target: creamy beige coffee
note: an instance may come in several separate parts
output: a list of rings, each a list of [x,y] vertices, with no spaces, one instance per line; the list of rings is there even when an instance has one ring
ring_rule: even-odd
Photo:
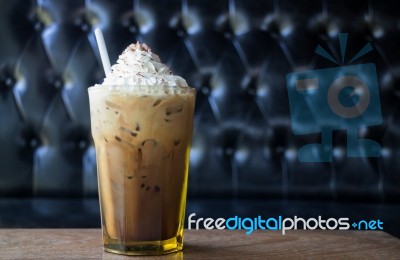
[[[186,81],[180,77],[172,75],[169,70],[147,46],[139,44],[133,44],[126,49],[112,69],[112,73],[106,77],[103,84],[89,88],[92,134],[96,149],[99,189],[104,245],[106,251],[124,254],[162,254],[182,250],[183,231],[188,172],[189,155],[195,99],[195,91],[187,86]]]

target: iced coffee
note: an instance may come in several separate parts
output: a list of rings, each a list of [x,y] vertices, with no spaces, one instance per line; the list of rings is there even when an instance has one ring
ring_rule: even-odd
[[[104,247],[106,251],[123,254],[138,255],[163,254],[182,250],[184,219],[188,173],[189,147],[191,141],[195,96],[195,90],[189,87],[183,78],[171,74],[169,69],[146,45],[132,44],[122,54],[102,84],[89,88],[89,92],[92,134],[96,149],[100,204],[102,221]]]

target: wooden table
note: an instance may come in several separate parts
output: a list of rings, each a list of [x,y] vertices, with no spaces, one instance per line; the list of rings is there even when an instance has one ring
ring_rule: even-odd
[[[126,257],[103,252],[100,229],[0,229],[0,259],[126,259],[139,258],[147,260],[152,259],[255,259],[277,258],[286,259],[289,257],[297,259],[304,258],[376,259],[400,259],[400,240],[383,232],[365,231],[306,231],[302,230],[294,231],[287,231],[285,237],[276,231],[258,231],[246,236],[243,231],[213,230],[185,230],[185,250],[179,253],[160,257]]]

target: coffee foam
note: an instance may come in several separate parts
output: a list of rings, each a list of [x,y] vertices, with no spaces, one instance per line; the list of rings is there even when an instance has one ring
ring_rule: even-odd
[[[144,44],[136,43],[127,47],[119,57],[116,64],[111,67],[111,73],[106,76],[102,85],[111,86],[141,86],[141,88],[135,88],[131,90],[151,91],[150,87],[158,86],[172,88],[186,88],[189,86],[182,77],[173,75],[168,67],[162,63],[158,55],[152,53],[149,47]],[[145,89],[147,85],[148,90]]]

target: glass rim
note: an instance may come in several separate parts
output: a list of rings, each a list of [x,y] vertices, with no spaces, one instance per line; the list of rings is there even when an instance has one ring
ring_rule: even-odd
[[[100,90],[115,91],[126,88],[133,87],[136,89],[145,88],[152,88],[148,90],[154,89],[171,90],[176,90],[185,91],[185,93],[192,92],[196,93],[197,92],[196,88],[190,86],[184,87],[172,86],[174,87],[169,86],[159,85],[131,85],[127,84],[123,85],[109,85],[111,84],[105,85],[97,84],[87,88],[88,92]],[[110,87],[114,87],[111,90]]]

